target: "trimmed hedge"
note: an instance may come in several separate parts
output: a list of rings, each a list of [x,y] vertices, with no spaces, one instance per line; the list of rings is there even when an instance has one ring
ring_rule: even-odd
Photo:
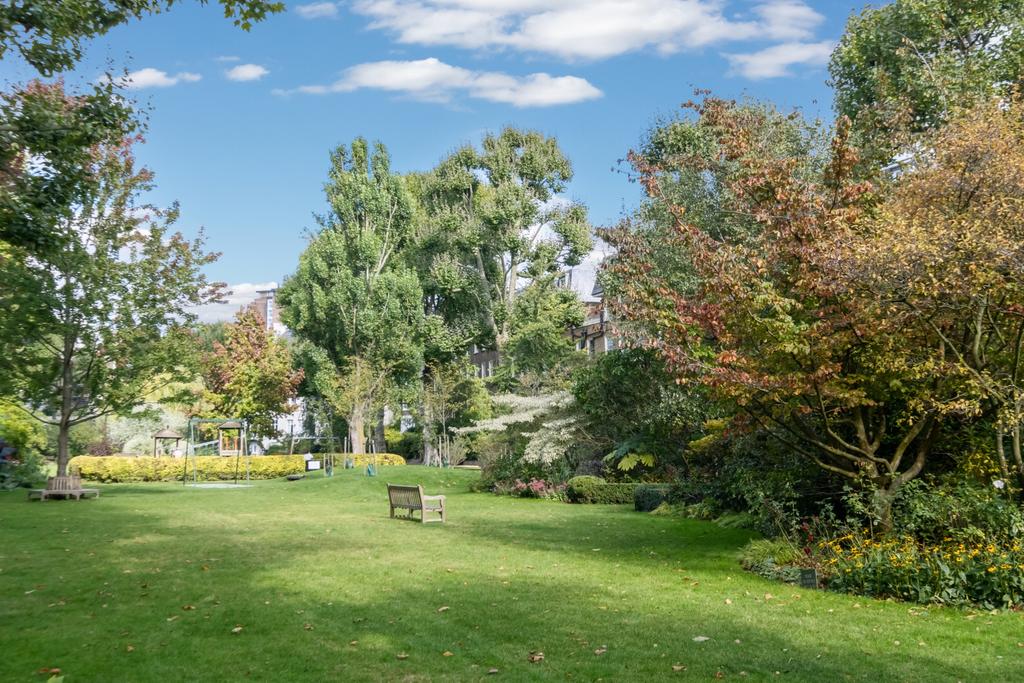
[[[599,477],[584,475],[574,477],[567,482],[566,493],[568,500],[573,503],[592,504],[627,504],[634,502],[634,493],[639,483],[609,483]]]
[[[337,453],[335,456],[335,466],[339,468],[343,467],[346,459],[351,458],[355,467],[360,468],[374,462],[374,455],[370,454],[354,454]],[[400,455],[389,453],[378,453],[376,456],[378,466],[402,466],[407,464],[405,458]],[[321,454],[314,457],[321,459],[325,456]]]
[[[77,456],[69,461],[69,469],[79,474],[85,479],[104,482],[132,482],[181,481],[185,470],[185,459],[172,457],[120,456]],[[304,455],[254,455],[249,458],[249,475],[251,479],[272,479],[306,471]],[[233,480],[235,476],[236,458],[232,456],[199,456],[194,458],[199,480],[208,481],[222,481]],[[352,457],[356,467],[363,467],[372,460],[373,455],[358,455],[336,454],[336,467],[342,468],[346,457]],[[395,454],[377,454],[378,465],[405,465],[405,460]],[[247,458],[243,457],[238,462],[240,479],[245,477]],[[193,457],[188,459],[189,477],[193,469]]]
[[[667,502],[669,493],[669,485],[665,484],[641,484],[635,487],[633,503],[636,511],[645,512],[649,512],[654,510],[659,507],[662,503]]]

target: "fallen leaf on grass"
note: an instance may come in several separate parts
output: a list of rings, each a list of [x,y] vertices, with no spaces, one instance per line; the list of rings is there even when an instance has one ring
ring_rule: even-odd
[[[166,621],[168,622],[172,622],[178,619],[179,618],[178,615],[174,615],[172,616],[167,618]]]
[[[767,601],[774,599],[774,596],[770,593],[765,593],[763,598]]]
[[[710,637],[700,635],[692,638],[693,642],[704,642],[710,640]]]
[[[681,672],[686,670],[688,668],[684,665],[679,664],[675,664],[673,665],[672,666],[672,671],[675,672]]]
[[[446,657],[450,657],[454,655],[455,654],[450,651],[447,650],[442,653],[442,656]]]
[[[60,675],[61,673],[61,668],[56,668],[44,667],[39,669],[37,673],[41,674]]]
[[[544,660],[544,653],[539,651],[531,651],[527,658],[530,663],[538,663]]]
[[[182,606],[182,610],[187,611],[191,611],[196,609],[194,605],[187,604],[187,605]]]
[[[126,647],[126,651],[129,652],[133,652],[135,648],[134,647],[133,645],[129,644]]]
[[[240,634],[243,630],[243,626],[241,625],[236,625],[235,627],[231,629],[231,633],[236,634]]]
[[[727,598],[724,602],[725,602],[726,605],[730,605],[732,604],[732,600]]]
[[[447,612],[450,608],[447,606],[442,606],[437,609],[438,614],[439,613]]]
[[[492,675],[497,674],[499,673],[499,669],[495,668],[490,668],[487,672],[488,675]]]
[[[400,660],[404,660],[408,659],[409,655],[408,654],[403,652],[404,653],[397,653],[396,658]]]
[[[594,652],[595,655],[601,655],[607,652],[607,648],[606,646],[602,646],[602,647],[595,649]]]
[[[303,627],[304,629],[305,630],[310,631],[314,630],[315,627],[310,623],[305,623]]]

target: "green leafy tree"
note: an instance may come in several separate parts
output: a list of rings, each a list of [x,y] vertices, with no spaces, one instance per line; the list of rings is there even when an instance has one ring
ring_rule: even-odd
[[[898,0],[880,7],[870,7],[851,17],[829,65],[836,92],[836,110],[854,121],[859,145],[871,153],[868,158],[888,162],[892,154],[911,142],[907,135],[941,125],[955,110],[983,102],[996,94],[1007,94],[1024,79],[1024,5],[1018,0]]]
[[[0,58],[7,57],[9,52],[17,52],[23,59],[44,76],[71,69],[81,59],[84,41],[103,35],[113,28],[142,17],[167,11],[180,2],[175,0],[13,0],[0,6]],[[263,20],[270,14],[285,10],[283,2],[264,0],[219,0],[225,16],[244,30],[249,30],[253,23]],[[208,0],[198,0],[200,4],[208,4]]]
[[[481,335],[472,341],[491,347],[503,354],[517,332],[516,307],[525,285],[579,264],[591,248],[591,230],[583,205],[561,203],[556,199],[572,178],[571,166],[554,139],[536,132],[505,128],[499,135],[485,135],[480,152],[469,146],[456,151],[435,168],[424,187],[427,218],[435,227],[438,255],[432,265],[435,280],[463,291],[475,290],[473,322],[480,321]],[[577,312],[573,311],[566,319],[552,321],[564,329]]]
[[[70,428],[106,415],[129,412],[156,388],[189,374],[181,370],[191,357],[191,344],[184,329],[194,317],[189,308],[218,298],[218,287],[210,285],[200,270],[217,257],[202,250],[201,238],[191,242],[168,230],[177,217],[177,207],[164,211],[135,203],[139,195],[152,187],[152,173],[136,167],[130,143],[96,148],[90,172],[96,178],[80,196],[70,218],[58,224],[63,249],[34,256],[10,245],[0,257],[0,343],[6,351],[0,358],[0,375],[12,398],[30,409],[33,415],[58,429],[57,473],[66,475]]]
[[[399,258],[413,236],[415,203],[403,177],[391,171],[387,150],[379,143],[372,148],[361,138],[333,153],[330,179],[325,188],[332,212],[319,220],[322,228],[302,255],[297,270],[281,288],[282,319],[306,345],[307,385],[329,402],[337,413],[346,416],[353,452],[363,453],[366,423],[392,388],[416,381],[423,365],[421,330],[423,323],[423,294],[416,272]]]
[[[138,129],[132,110],[109,84],[95,86],[86,95],[69,95],[61,83],[46,84],[35,81],[26,86],[0,95],[0,249],[6,243],[36,252],[58,249],[62,246],[60,225],[72,219],[76,207],[97,191],[98,177],[92,174],[92,156],[97,145],[115,145]]]
[[[264,318],[256,311],[245,309],[237,314],[235,323],[227,325],[225,343],[213,342],[213,351],[203,361],[203,373],[209,399],[217,415],[245,418],[252,434],[258,437],[270,437],[276,434],[275,424],[277,417],[293,412],[290,402],[295,396],[304,371],[293,369],[292,355],[286,343],[267,330]]]

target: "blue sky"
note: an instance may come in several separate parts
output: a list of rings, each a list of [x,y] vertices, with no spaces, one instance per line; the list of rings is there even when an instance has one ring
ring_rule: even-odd
[[[150,109],[147,139],[138,156],[156,172],[158,187],[151,200],[161,205],[181,201],[180,229],[190,236],[204,225],[210,248],[224,253],[208,274],[233,285],[279,281],[294,269],[315,213],[325,210],[322,191],[330,149],[359,135],[385,142],[397,170],[426,170],[460,144],[479,142],[482,133],[510,125],[536,129],[557,137],[576,170],[567,195],[588,205],[594,225],[610,225],[638,202],[639,190],[613,168],[657,116],[671,113],[700,86],[722,96],[768,98],[784,109],[799,108],[812,117],[830,118],[832,96],[827,84],[826,57],[850,13],[865,3],[834,0],[357,0],[334,2],[289,2],[288,10],[243,33],[221,17],[219,7],[184,3],[169,13],[126,25],[91,43],[82,65],[66,79],[71,83],[95,80],[107,68],[132,72],[132,96]],[[0,65],[0,73],[8,83],[31,77],[29,70],[9,61]],[[220,314],[232,312],[253,287],[242,287]]]

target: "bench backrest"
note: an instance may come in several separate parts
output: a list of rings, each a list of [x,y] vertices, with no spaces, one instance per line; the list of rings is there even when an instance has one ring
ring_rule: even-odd
[[[80,476],[72,475],[67,476],[48,477],[47,490],[54,491],[75,491],[81,489],[81,481]]]
[[[422,486],[398,485],[387,484],[389,499],[392,505],[422,505],[422,499],[423,493]]]

